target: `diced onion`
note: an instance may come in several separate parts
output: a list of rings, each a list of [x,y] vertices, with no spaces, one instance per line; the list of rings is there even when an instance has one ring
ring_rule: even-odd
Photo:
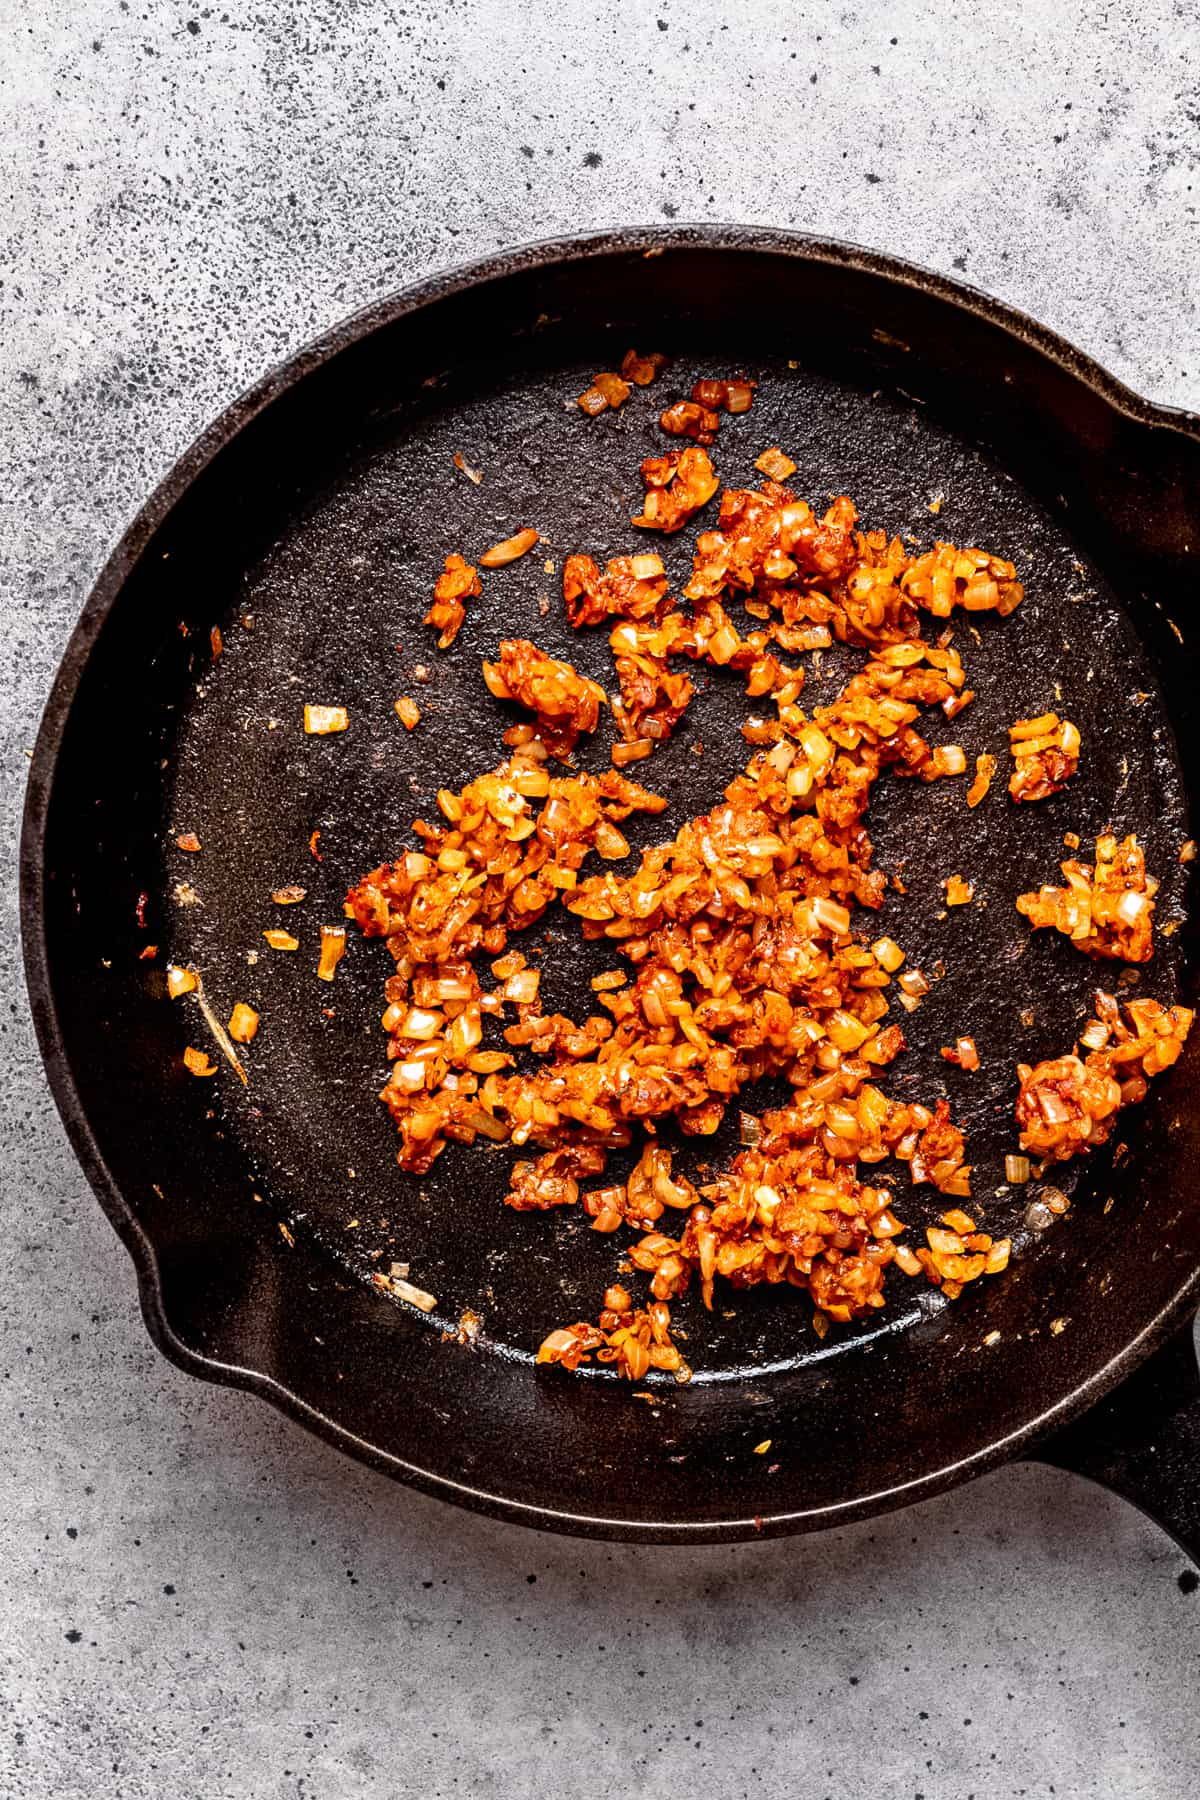
[[[1145,893],[1130,890],[1123,893],[1116,909],[1118,918],[1127,926],[1134,926],[1149,903],[1148,897]]]
[[[321,947],[317,973],[319,978],[327,982],[332,982],[337,968],[345,953],[346,947],[346,927],[321,925]]]
[[[431,1040],[439,1035],[445,1023],[445,1015],[439,1012],[413,1007],[407,1013],[397,1035],[419,1042]],[[331,974],[325,979],[333,979]]]
[[[228,1031],[230,1038],[239,1043],[250,1043],[258,1030],[259,1014],[246,1003],[239,1002],[234,1005],[228,1025]]]
[[[850,914],[847,908],[827,898],[817,897],[812,902],[812,912],[820,928],[836,935],[845,935],[850,930]]]
[[[522,557],[539,542],[539,534],[534,528],[524,528],[508,539],[496,544],[482,554],[479,559],[481,566],[492,568],[506,565]]]
[[[347,709],[342,706],[308,704],[304,705],[304,731],[310,735],[325,735],[346,731],[349,722]]]

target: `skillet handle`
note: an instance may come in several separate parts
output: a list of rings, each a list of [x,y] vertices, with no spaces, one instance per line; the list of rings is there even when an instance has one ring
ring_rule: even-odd
[[[1197,1363],[1193,1321],[1189,1321],[1132,1375],[1086,1413],[1036,1449],[1034,1458],[1090,1478],[1131,1501],[1169,1533],[1195,1565],[1200,1565],[1200,1368]]]

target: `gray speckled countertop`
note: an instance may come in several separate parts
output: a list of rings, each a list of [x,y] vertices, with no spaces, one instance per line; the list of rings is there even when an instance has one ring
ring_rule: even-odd
[[[73,1162],[42,1080],[18,973],[12,858],[2,888],[4,1230],[0,1239],[0,1364],[6,1400],[0,1468],[0,1793],[6,1796],[228,1797],[684,1795],[940,1800],[1030,1795],[1165,1800],[1196,1791],[1200,1603],[1180,1554],[1155,1527],[1097,1489],[1038,1467],[1016,1467],[920,1510],[815,1539],[689,1552],[573,1544],[460,1515],[351,1466],[249,1397],[198,1386],[157,1358],[138,1320],[131,1269]],[[116,0],[9,0],[0,9],[0,498],[2,830],[14,844],[29,745],[58,653],[103,555],[142,496],[209,417],[264,368],[356,304],[432,269],[519,238],[660,217],[766,221],[856,239],[964,277],[1038,315],[1150,397],[1200,405],[1197,57],[1193,9],[1183,1],[828,5],[662,0],[654,7],[323,0],[249,8]]]

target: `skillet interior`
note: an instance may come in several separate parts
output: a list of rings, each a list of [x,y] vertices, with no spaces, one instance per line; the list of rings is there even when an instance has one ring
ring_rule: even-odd
[[[988,802],[969,814],[960,783],[880,783],[870,817],[878,859],[908,885],[877,921],[943,981],[911,1020],[892,1091],[951,1099],[977,1165],[972,1209],[990,1231],[1022,1237],[1030,1192],[1001,1194],[1016,1062],[1065,1049],[1086,1014],[1095,971],[1055,935],[1030,937],[1011,899],[1055,873],[1064,831],[1137,830],[1162,881],[1160,920],[1182,916],[1188,676],[1165,581],[1195,539],[1168,486],[1195,442],[1124,417],[1029,348],[926,290],[890,285],[866,270],[729,248],[626,253],[510,274],[384,324],[283,393],[207,466],[145,547],[98,638],[66,730],[46,842],[54,1006],[94,1143],[155,1251],[149,1303],[170,1348],[260,1372],[375,1455],[477,1502],[545,1510],[543,1522],[688,1532],[816,1522],[950,1476],[1072,1395],[1171,1304],[1196,1265],[1200,1234],[1189,1203],[1198,1123],[1182,1109],[1188,1067],[1165,1080],[1119,1135],[1132,1152],[1071,1172],[1072,1214],[954,1308],[898,1276],[879,1322],[817,1340],[794,1294],[737,1295],[711,1320],[695,1302],[678,1308],[697,1380],[637,1405],[607,1376],[574,1381],[528,1364],[545,1329],[592,1312],[618,1252],[572,1216],[517,1216],[499,1205],[512,1152],[451,1147],[427,1178],[401,1176],[381,1107],[383,947],[353,942],[332,991],[313,980],[316,934],[356,874],[406,845],[412,816],[498,758],[504,711],[481,687],[477,661],[505,635],[528,635],[604,680],[610,671],[604,633],[570,634],[543,559],[632,548],[637,462],[662,444],[657,408],[701,373],[751,372],[763,382],[749,418],[726,422],[713,458],[725,484],[749,482],[760,450],[780,442],[799,465],[791,485],[814,501],[847,490],[869,524],[981,544],[1017,561],[1028,599],[1012,620],[956,629],[977,702],[934,739],[997,752],[1002,770]],[[702,692],[672,744],[636,771],[671,798],[670,814],[629,831],[638,844],[711,804],[747,753],[737,729],[748,708],[736,677]],[[177,1059],[199,1022],[161,997],[166,954],[199,964],[218,1013],[245,998],[263,1014],[247,1089],[192,1081]],[[1085,770],[1066,792],[1015,817],[1002,792],[1006,722],[1055,705],[1081,727]],[[542,531],[545,549],[488,579],[452,652],[439,657],[419,622],[444,552],[473,554],[526,521]],[[570,403],[594,368],[613,366],[630,342],[671,351],[673,369],[619,413],[588,423]],[[547,1002],[581,1015],[589,976],[615,959],[550,919],[537,929]],[[380,1297],[366,1280],[398,1257],[440,1302],[427,1320]],[[1164,941],[1138,991],[1175,998],[1189,950],[1187,929]],[[303,738],[304,700],[346,703],[352,730],[328,741]],[[976,1036],[985,1066],[974,1076],[946,1068],[937,1049],[963,1031]],[[988,902],[942,916],[940,879],[959,870]],[[808,698],[828,698],[861,655],[827,655]],[[484,1315],[481,1349],[441,1342],[466,1305]],[[303,939],[298,957],[271,956],[259,934],[284,921]],[[273,919],[269,890],[291,880],[309,888],[305,905]],[[1148,485],[1154,518],[1118,516],[1138,470]],[[409,737],[390,706],[405,691],[421,700],[423,724]],[[915,1225],[937,1213],[899,1180],[900,1215]],[[686,570],[695,530],[670,543],[669,568]],[[476,488],[452,467],[456,449],[486,477]],[[181,830],[200,835],[200,857],[174,849]],[[730,1132],[691,1156],[730,1154]],[[1158,560],[1131,534],[1150,525]],[[603,733],[582,764],[606,762]],[[184,880],[203,904],[174,902]]]

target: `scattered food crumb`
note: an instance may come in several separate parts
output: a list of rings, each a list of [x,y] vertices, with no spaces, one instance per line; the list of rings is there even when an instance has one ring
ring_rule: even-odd
[[[755,462],[754,467],[773,481],[783,483],[796,471],[797,465],[777,446],[771,446]]]
[[[479,557],[480,565],[489,568],[505,566],[523,557],[540,541],[538,532],[529,526],[520,530],[515,535],[492,546]]]
[[[461,452],[455,452],[452,458],[453,465],[475,485],[481,484],[483,477],[482,472],[468,465]]]
[[[348,713],[345,707],[328,705],[306,704],[303,711],[305,733],[309,735],[327,735],[344,731],[348,728]]]
[[[342,926],[321,925],[321,949],[317,973],[319,978],[327,982],[332,982],[337,968],[345,953],[346,947],[346,928]]]
[[[229,1034],[233,1041],[244,1044],[251,1042],[257,1032],[259,1023],[259,1014],[246,1003],[239,1002],[234,1005],[228,1025]]]

